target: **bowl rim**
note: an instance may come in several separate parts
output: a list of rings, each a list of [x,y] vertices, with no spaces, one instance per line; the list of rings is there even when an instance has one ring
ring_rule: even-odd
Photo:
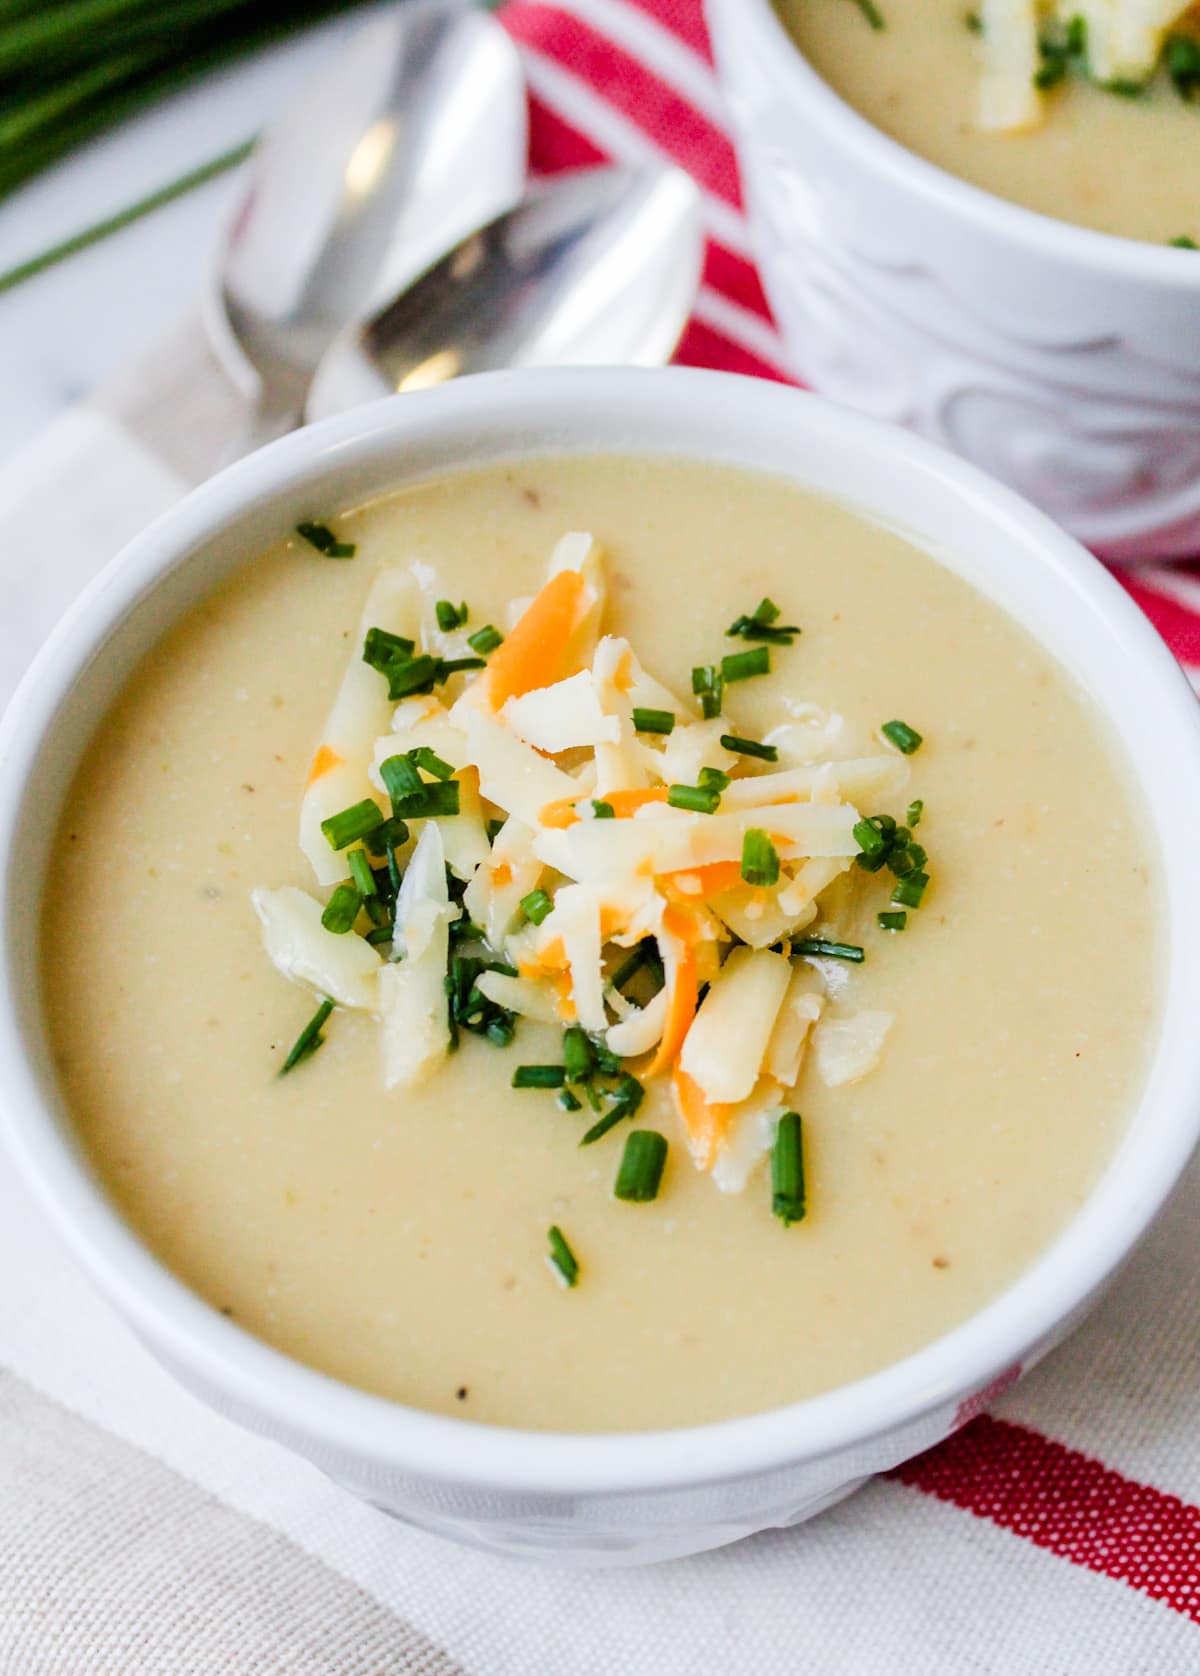
[[[883,132],[840,95],[815,69],[784,25],[771,0],[703,0],[708,11],[728,13],[729,28],[753,40],[755,29],[760,33],[755,56],[766,71],[784,82],[790,95],[873,170],[975,228],[1002,235],[1032,252],[1088,269],[1105,269],[1125,279],[1149,280],[1183,290],[1200,290],[1200,262],[1195,251],[1151,243],[1062,221],[978,187],[926,159]],[[712,31],[716,42],[723,38],[720,26]],[[727,55],[717,48],[718,69]]]
[[[223,529],[322,472],[401,447],[429,423],[458,425],[467,467],[474,463],[472,441],[503,425],[514,458],[551,455],[553,447],[521,445],[520,406],[558,416],[614,410],[706,408],[713,432],[734,435],[734,413],[748,403],[794,438],[799,461],[805,432],[835,438],[863,466],[873,458],[913,469],[981,507],[981,517],[1037,547],[1047,579],[1120,633],[1138,660],[1145,733],[1188,748],[1181,771],[1200,811],[1200,707],[1171,654],[1123,589],[1080,545],[1013,493],[933,443],[787,387],[721,373],[677,368],[492,373],[384,401],[283,438],[204,484],[139,535],[80,596],[37,655],[0,723],[0,1123],[26,1182],[82,1268],[162,1358],[221,1396],[221,1407],[252,1409],[258,1428],[302,1451],[319,1444],[344,1460],[369,1459],[415,1478],[553,1496],[661,1491],[754,1476],[867,1445],[988,1384],[1082,1309],[1138,1241],[1184,1168],[1200,1129],[1200,1063],[1183,1065],[1165,1001],[1159,1040],[1174,1045],[1175,1081],[1154,1107],[1156,1145],[1143,1148],[1117,1186],[1108,1167],[1060,1234],[1008,1288],[954,1329],[873,1375],[784,1407],[700,1426],[622,1433],[541,1433],[429,1413],[348,1386],[269,1347],[224,1317],[168,1271],[124,1222],[55,1120],[24,1039],[14,996],[21,973],[12,971],[13,841],[31,773],[45,750],[66,694],[116,626],[165,578]],[[1200,951],[1190,959],[1187,1005],[1200,1001]],[[1156,819],[1149,824],[1168,858],[1170,835]],[[708,459],[732,460],[714,439]],[[614,442],[598,440],[592,451],[617,452]],[[642,446],[645,458],[673,452]],[[921,1435],[906,1454],[934,1440]]]

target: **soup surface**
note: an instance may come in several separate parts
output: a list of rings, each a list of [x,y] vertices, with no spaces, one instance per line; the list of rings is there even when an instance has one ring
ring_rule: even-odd
[[[1024,631],[959,580],[896,536],[779,481],[678,462],[592,458],[534,461],[422,485],[333,521],[358,555],[331,563],[297,540],[254,558],[157,645],[98,728],[65,811],[44,912],[44,996],[63,1090],[94,1163],[132,1226],[179,1276],[250,1333],[343,1380],[423,1408],[501,1424],[575,1431],[650,1428],[714,1420],[796,1400],[877,1370],[959,1323],[1018,1276],[1080,1204],[1121,1134],[1139,1087],[1156,1016],[1157,888],[1139,817],[1089,704]],[[922,798],[932,886],[902,935],[878,929],[892,879],[856,874],[837,929],[865,948],[860,966],[828,961],[831,1009],[881,1008],[895,1015],[879,1066],[861,1080],[831,1089],[807,1062],[792,1102],[806,1124],[809,1213],[790,1228],[772,1216],[769,1169],[761,1166],[741,1193],[723,1193],[689,1160],[667,1097],[652,1087],[638,1119],[671,1139],[659,1198],[636,1205],[612,1197],[621,1133],[581,1149],[582,1116],[560,1110],[552,1093],[510,1087],[513,1065],[561,1059],[561,1031],[522,1020],[508,1049],[470,1036],[422,1088],[385,1094],[374,1020],[337,1011],[322,1049],[284,1079],[276,1072],[315,1003],[267,965],[249,891],[260,884],[314,887],[297,842],[297,803],[330,700],[354,651],[362,600],[381,565],[429,563],[478,622],[503,622],[505,601],[535,591],[554,543],[570,529],[593,531],[609,555],[608,628],[627,635],[659,678],[688,693],[690,669],[727,649],[729,619],[769,594],[804,633],[728,701],[742,731],[759,739],[801,698],[843,716],[842,754],[879,748],[880,722],[902,716],[924,733],[907,794]],[[579,1284],[563,1290],[543,1262],[549,1225],[563,1228],[580,1263]]]
[[[1182,100],[1161,71],[1143,95],[1123,98],[1071,73],[1046,94],[1044,122],[1028,131],[987,133],[979,128],[976,115],[980,73],[977,39],[963,23],[969,8],[959,0],[879,0],[886,27],[872,31],[852,0],[775,0],[778,11],[809,62],[832,87],[874,125],[912,151],[980,188],[1054,218],[1115,235],[1158,243],[1189,236],[1200,243],[1200,172],[1193,163],[1200,145],[1200,104]]]

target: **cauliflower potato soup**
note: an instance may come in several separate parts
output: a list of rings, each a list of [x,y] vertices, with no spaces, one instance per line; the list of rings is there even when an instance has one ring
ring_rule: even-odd
[[[1200,173],[1194,165],[1200,143],[1200,7],[1175,0],[982,0],[975,6],[956,0],[774,0],[781,17],[809,62],[838,93],[879,129],[917,154],[980,188],[1057,219],[1128,238],[1189,247],[1200,242]]]
[[[574,1431],[652,1428],[719,1420],[799,1399],[873,1372],[952,1328],[1007,1286],[1053,1239],[1096,1181],[1136,1101],[1157,1019],[1158,889],[1139,810],[1089,702],[1039,646],[999,609],[905,540],[784,482],[688,462],[596,457],[535,460],[433,480],[357,510],[314,506],[297,533],[214,589],[148,656],[96,730],[66,804],[44,907],[43,990],[60,1083],[96,1170],[144,1243],[218,1311],[301,1362],[397,1401],[495,1424]]]

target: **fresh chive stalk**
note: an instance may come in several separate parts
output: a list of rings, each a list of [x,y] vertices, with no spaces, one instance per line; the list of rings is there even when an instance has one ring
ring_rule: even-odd
[[[606,801],[593,799],[591,805],[593,819],[615,819],[614,805]]]
[[[602,1138],[620,1122],[635,1115],[642,1103],[644,1096],[644,1086],[629,1073],[621,1071],[616,1088],[610,1091],[611,1107],[581,1138],[580,1146],[590,1145]],[[611,1074],[598,1050],[597,1061],[599,1068]],[[619,1065],[619,1061],[613,1060],[613,1064]]]
[[[658,1195],[668,1151],[668,1142],[662,1134],[653,1130],[643,1129],[634,1131],[627,1136],[613,1191],[617,1199],[633,1203],[652,1202]]]
[[[333,559],[349,559],[354,557],[356,552],[356,544],[340,541],[325,523],[313,521],[305,521],[296,525],[296,533],[313,548],[325,557]]]
[[[341,883],[334,890],[321,915],[321,925],[334,934],[342,935],[351,930],[362,906],[363,898],[357,887],[352,883]]]
[[[891,902],[895,907],[919,909],[930,878],[923,870],[918,870],[898,879],[891,896]]]
[[[468,607],[464,600],[457,608],[450,600],[438,600],[435,607],[436,619],[440,630],[445,633],[453,632],[468,621]]]
[[[528,920],[535,925],[540,925],[553,909],[553,901],[545,889],[537,888],[521,899],[520,905]]]
[[[336,1006],[332,999],[325,998],[297,1038],[285,1059],[279,1073],[281,1077],[293,1070],[296,1066],[316,1052],[323,1043],[323,1027]]]
[[[634,707],[632,713],[633,722],[635,730],[642,733],[669,735],[674,729],[676,719],[672,711],[650,708]]]
[[[421,792],[425,785],[415,764],[407,755],[395,755],[384,760],[380,766],[379,772],[395,812],[400,802]]]
[[[805,938],[792,942],[792,952],[797,955],[840,959],[852,963],[863,963],[865,956],[862,946],[838,942],[820,938]],[[893,902],[897,898],[893,894]]]
[[[739,637],[752,641],[764,641],[777,644],[791,645],[801,631],[797,625],[780,625],[777,620],[781,610],[770,598],[764,598],[752,614],[738,616],[726,631],[727,637]]]
[[[778,882],[780,874],[780,859],[775,846],[766,832],[759,829],[749,829],[744,836],[740,871],[742,879],[751,886],[766,888],[774,887]]]
[[[923,736],[902,720],[893,720],[882,724],[880,733],[897,749],[906,755],[912,755],[918,750],[923,742]]]
[[[700,701],[703,719],[712,719],[720,715],[722,707],[724,683],[720,669],[715,664],[693,667],[691,674],[692,692]]]
[[[568,1088],[563,1088],[556,1097],[556,1102],[563,1111],[574,1113],[582,1109],[582,1103],[576,1095]]]
[[[789,1110],[780,1117],[771,1157],[772,1213],[787,1227],[804,1219],[806,1212],[806,1196],[801,1115]]]
[[[587,1081],[593,1074],[594,1059],[590,1040],[581,1026],[574,1025],[565,1030],[563,1042],[563,1055],[566,1080],[572,1083]]]
[[[906,824],[911,829],[918,825],[924,812],[924,801],[919,799],[909,804],[906,813]]]
[[[728,684],[770,673],[770,648],[764,645],[745,652],[726,655],[721,659],[721,675],[724,683]]]
[[[673,784],[668,787],[667,798],[668,805],[693,812],[708,814],[715,814],[719,806],[721,794],[719,790],[712,787]]]
[[[367,840],[383,825],[384,818],[377,804],[371,799],[364,799],[321,822],[321,830],[333,850],[342,850],[358,840]]]
[[[448,780],[454,775],[454,768],[427,746],[421,746],[410,750],[407,754],[409,759],[414,765],[442,781]]]
[[[349,852],[347,859],[354,885],[363,901],[378,896],[378,885],[367,854],[364,849],[354,849]]]
[[[514,1089],[558,1089],[564,1086],[566,1079],[566,1072],[563,1065],[521,1065],[514,1070],[511,1084]]]
[[[468,643],[477,654],[485,656],[495,650],[503,642],[503,637],[494,625],[488,624],[468,636]]]
[[[372,627],[365,635],[362,656],[363,661],[381,673],[387,674],[391,665],[409,660],[415,650],[415,642],[408,638],[396,635],[377,627]]]
[[[880,911],[877,915],[877,921],[880,929],[890,932],[899,932],[905,930],[907,923],[907,912],[902,911]]]
[[[548,1230],[549,1250],[547,1260],[559,1281],[568,1289],[576,1286],[580,1272],[579,1263],[561,1230],[556,1224]]]
[[[886,20],[875,0],[852,0],[873,31],[883,31],[886,27]]]
[[[720,743],[727,750],[734,753],[773,763],[778,760],[778,747],[730,734],[721,735]]]

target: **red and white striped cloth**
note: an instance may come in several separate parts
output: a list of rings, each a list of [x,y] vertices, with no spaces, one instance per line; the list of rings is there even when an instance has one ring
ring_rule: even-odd
[[[1200,1165],[1194,1164],[1162,1218],[1098,1310],[1066,1346],[947,1443],[870,1486],[810,1524],[644,1572],[583,1575],[519,1568],[391,1523],[276,1446],[237,1429],[175,1387],[97,1299],[7,1172],[0,1180],[0,1676],[561,1676],[834,1676],[1187,1676],[1200,1670],[1200,1308],[1195,1230],[1200,1224]],[[524,48],[533,92],[533,162],[545,172],[608,158],[668,157],[691,170],[704,189],[710,237],[703,290],[680,359],[787,381],[787,366],[754,270],[698,0],[512,0],[501,15]],[[108,551],[184,488],[133,419],[183,414],[185,431],[222,432],[221,380],[207,375],[199,330],[143,362],[124,394],[70,413],[0,474],[0,684],[15,675],[31,641],[81,583],[98,547]],[[1200,671],[1200,571],[1147,565],[1123,579],[1185,664]]]

